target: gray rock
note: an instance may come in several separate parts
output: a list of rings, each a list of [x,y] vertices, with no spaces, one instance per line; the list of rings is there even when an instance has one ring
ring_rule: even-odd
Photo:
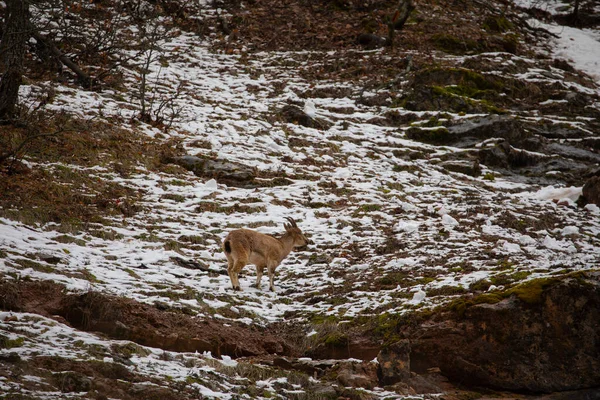
[[[591,178],[587,181],[583,187],[582,194],[584,199],[586,203],[592,203],[600,206],[600,175],[596,175]]]
[[[337,380],[342,386],[349,387],[359,387],[368,389],[372,389],[378,385],[377,368],[373,363],[359,362],[343,362],[338,365],[337,372]]]
[[[258,173],[255,168],[236,162],[186,155],[169,158],[167,162],[176,164],[192,172],[196,175],[202,177],[208,177],[217,179],[230,180],[241,182],[252,182]]]
[[[312,117],[307,114],[299,107],[294,105],[288,104],[281,109],[279,113],[282,119],[290,123],[301,125],[310,128],[321,129],[325,130],[330,128],[331,124],[322,119]]]

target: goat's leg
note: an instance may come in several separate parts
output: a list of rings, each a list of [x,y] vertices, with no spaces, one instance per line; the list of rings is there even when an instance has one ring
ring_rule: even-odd
[[[263,265],[256,265],[257,278],[255,287],[258,289],[262,288],[260,286],[260,285],[263,273],[265,266]]]
[[[271,264],[267,265],[269,280],[270,284],[269,289],[270,291],[275,292],[274,281],[275,270],[277,266],[276,262]]]
[[[234,267],[234,262],[232,259],[228,258],[228,266],[227,271],[231,281],[233,289],[235,290],[235,281],[234,272],[233,265]]]
[[[232,279],[233,287],[234,290],[241,291],[241,289],[239,281],[239,274],[243,268],[247,263],[247,260],[237,259],[234,263],[231,274]]]

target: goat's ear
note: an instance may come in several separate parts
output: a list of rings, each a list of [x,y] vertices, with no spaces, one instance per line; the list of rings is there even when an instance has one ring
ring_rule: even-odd
[[[289,231],[291,229],[291,225],[286,223],[284,223],[284,227],[286,231]]]

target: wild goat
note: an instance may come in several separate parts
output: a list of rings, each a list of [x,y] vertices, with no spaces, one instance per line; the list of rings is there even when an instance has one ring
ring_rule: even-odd
[[[223,248],[228,261],[228,272],[234,290],[241,290],[238,275],[245,265],[249,264],[255,264],[257,271],[257,276],[256,287],[260,289],[261,280],[265,267],[267,268],[270,284],[270,290],[275,291],[273,282],[275,269],[290,252],[293,248],[306,246],[309,241],[297,225],[293,219],[288,217],[289,223],[284,223],[284,227],[286,231],[279,239],[253,230],[245,229],[239,229],[230,232],[223,242]]]

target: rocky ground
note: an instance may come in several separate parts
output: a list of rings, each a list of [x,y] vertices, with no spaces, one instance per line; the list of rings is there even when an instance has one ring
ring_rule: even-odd
[[[2,128],[2,146],[9,149],[28,144],[0,166],[0,398],[89,398],[149,399],[158,398],[415,398],[598,398],[598,271],[600,250],[599,163],[600,68],[592,55],[600,47],[593,3],[577,27],[568,18],[568,4],[533,5],[492,1],[418,2],[403,30],[395,33],[393,47],[384,45],[396,1],[285,1],[215,2],[96,2],[68,9],[67,30],[46,23],[46,36],[61,40],[63,50],[97,79],[93,88],[84,89],[70,72],[32,52],[22,91],[23,123]],[[220,243],[229,230],[242,227],[280,235],[285,217],[294,217],[313,243],[288,257],[278,269],[275,293],[250,287],[256,272],[247,267],[241,280],[242,292],[232,292]],[[43,22],[56,17],[48,9],[35,15]]]

